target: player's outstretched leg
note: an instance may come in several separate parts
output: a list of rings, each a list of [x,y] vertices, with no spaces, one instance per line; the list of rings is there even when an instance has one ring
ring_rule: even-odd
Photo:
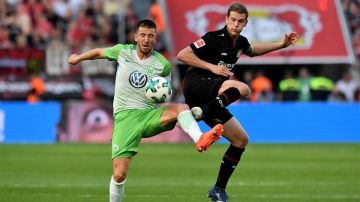
[[[247,85],[243,84],[238,82],[239,83],[235,83],[240,87],[236,88],[234,87],[230,87],[223,92],[218,96],[209,101],[208,103],[202,106],[197,106],[192,108],[191,111],[193,115],[196,120],[200,120],[205,116],[211,113],[213,113],[228,106],[229,105],[242,97],[247,95],[251,92],[250,91]],[[241,95],[240,91],[243,93]],[[241,89],[242,90],[237,90],[239,89],[237,88]],[[225,81],[228,82],[230,81]]]
[[[207,197],[211,199],[214,202],[227,202],[228,200],[228,196],[226,192],[224,192],[226,191],[221,189],[214,187],[210,189],[207,195]]]
[[[215,142],[221,137],[224,129],[222,124],[217,124],[208,132],[205,133],[201,135],[200,139],[196,142],[196,147],[197,151],[201,152],[205,151]]]

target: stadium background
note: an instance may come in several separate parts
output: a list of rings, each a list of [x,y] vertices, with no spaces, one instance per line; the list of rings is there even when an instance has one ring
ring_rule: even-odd
[[[111,112],[116,64],[106,61],[87,61],[75,66],[67,65],[67,57],[74,52],[81,52],[97,47],[107,47],[117,43],[133,43],[134,28],[138,20],[144,18],[154,19],[158,23],[160,37],[155,49],[165,54],[173,63],[174,67],[172,84],[175,89],[172,102],[185,102],[181,93],[181,83],[186,66],[176,60],[175,55],[181,48],[198,39],[204,32],[223,27],[226,8],[231,1],[185,1],[180,5],[175,1],[126,1],[122,0],[102,1],[72,1],[52,0],[46,1],[30,0],[28,1],[2,1],[1,10],[0,45],[0,116],[0,142],[100,142],[105,143],[110,141],[112,122]],[[360,75],[359,61],[360,53],[360,21],[359,2],[352,0],[345,1],[317,0],[313,2],[272,0],[274,1],[243,1],[248,5],[250,12],[249,24],[243,33],[252,42],[268,42],[280,40],[285,32],[293,30],[301,35],[299,42],[289,49],[256,58],[240,57],[236,74],[237,78],[252,87],[253,91],[251,96],[238,102],[235,113],[250,133],[254,142],[262,141],[263,128],[271,128],[273,142],[281,142],[312,139],[311,135],[323,135],[316,141],[342,141],[359,140],[360,129],[352,117],[359,117],[358,103],[360,99],[359,87]],[[176,142],[189,140],[178,127],[173,131],[146,141]],[[22,131],[35,131],[39,131],[48,126],[48,131],[35,134],[44,137],[44,141],[33,135],[29,136]],[[285,134],[293,131],[283,128],[291,128],[303,137],[293,139]],[[27,119],[20,119],[24,114],[17,107],[24,107],[29,114]],[[315,110],[321,110],[320,116],[309,116]],[[325,134],[329,131],[334,132],[336,139]],[[293,125],[303,124],[301,131]],[[15,126],[21,123],[23,130]],[[262,123],[262,128],[257,126],[258,121]],[[53,103],[53,107],[49,109],[49,103]],[[265,109],[262,111],[251,111],[257,109]],[[282,124],[283,120],[288,120],[286,124]],[[340,131],[349,131],[346,135]],[[37,114],[44,114],[41,119]],[[338,111],[335,106],[341,106]]]
[[[74,180],[83,174],[88,177],[77,183],[70,181],[76,187],[90,179],[95,183],[86,187],[91,190],[96,188],[105,189],[108,182],[104,178],[110,171],[108,155],[112,126],[112,102],[116,64],[106,61],[88,61],[72,67],[67,64],[67,57],[74,52],[81,52],[97,47],[106,47],[118,43],[133,43],[134,28],[139,19],[150,18],[157,22],[160,36],[156,49],[174,63],[173,86],[175,90],[172,102],[185,102],[181,93],[181,83],[186,67],[175,59],[177,51],[195,40],[205,32],[223,26],[226,6],[233,1],[192,1],[108,0],[0,0],[0,157],[1,165],[0,196],[5,195],[5,201],[34,201],[29,199],[15,197],[16,190],[28,188],[27,197],[44,188],[34,173],[29,174],[35,182],[34,188],[23,184],[11,185],[22,170],[13,169],[17,166],[16,156],[28,152],[26,165],[31,164],[33,169],[54,172],[62,172],[55,169],[56,159],[48,158],[41,150],[55,156],[67,154],[81,157],[89,153],[104,160],[96,161],[81,159],[66,161],[68,156],[61,157],[64,161],[59,168],[69,171],[74,170],[74,176],[62,176],[54,179],[64,179],[60,189],[71,185],[65,184],[67,177]],[[297,180],[301,181],[301,162],[309,165],[316,161],[325,163],[320,165],[313,165],[316,172],[312,178],[322,177],[315,166],[330,167],[333,160],[344,166],[344,171],[335,166],[332,171],[324,172],[325,178],[339,172],[349,172],[343,179],[325,185],[331,187],[328,192],[314,196],[310,189],[303,192],[312,197],[305,199],[297,195],[283,195],[280,190],[266,200],[266,194],[252,198],[251,194],[257,195],[256,191],[251,192],[251,177],[240,177],[246,181],[235,186],[248,187],[249,198],[241,198],[247,201],[338,201],[358,201],[360,197],[354,187],[360,187],[354,176],[359,176],[359,158],[360,127],[358,120],[360,116],[359,94],[360,72],[360,0],[322,0],[306,1],[258,0],[254,1],[244,0],[250,11],[249,27],[243,33],[253,41],[267,42],[279,40],[284,32],[290,29],[298,32],[302,37],[296,45],[287,50],[256,58],[240,57],[237,77],[252,87],[254,95],[230,106],[235,115],[244,125],[254,146],[250,146],[249,156],[250,166],[244,168],[252,178],[258,179],[251,171],[262,165],[261,159],[267,165],[266,155],[285,154],[302,156],[304,161],[284,161],[290,157],[280,158],[282,167],[272,170],[270,175],[276,176],[283,171],[287,172],[290,165],[298,166],[300,175]],[[148,158],[157,152],[163,154],[174,148],[172,154],[178,158],[183,158],[175,154],[190,150],[190,144],[156,144],[161,143],[190,143],[189,139],[178,126],[174,130],[143,141],[144,145],[144,156]],[[188,161],[182,159],[186,164],[196,166],[200,162],[213,162],[214,152],[199,160],[185,152]],[[55,196],[62,202],[66,194],[69,201],[85,201],[84,197],[77,198],[71,191],[67,190]],[[76,161],[97,169],[100,174],[82,172],[88,168],[67,168]],[[175,190],[169,190],[168,195],[161,197],[172,197],[174,202],[183,198],[175,194],[178,187],[172,184]],[[161,161],[167,157],[161,155],[153,161],[172,167],[172,162]],[[156,201],[130,191],[137,196],[132,201]],[[279,182],[276,186],[288,186],[295,189],[310,182],[293,185]],[[173,183],[174,173],[167,173],[164,182]],[[92,201],[102,201],[107,193],[100,193]],[[347,187],[337,193],[331,188],[339,185]],[[217,145],[214,150],[222,153],[225,145]],[[44,163],[39,163],[33,156],[43,157]],[[251,158],[256,158],[259,164],[251,164]],[[314,155],[314,159],[305,159],[307,155]],[[42,194],[39,201],[48,201]],[[129,183],[130,190],[138,185]],[[200,123],[202,130],[206,129],[205,123]],[[256,189],[261,191],[261,186],[267,186],[261,183]],[[325,186],[322,180],[316,186]],[[345,170],[346,165],[354,170]],[[333,148],[339,148],[340,152],[335,152]],[[50,190],[49,195],[58,191]],[[151,180],[147,188],[151,189]],[[100,153],[95,154],[93,148]],[[50,179],[55,177],[49,174]]]

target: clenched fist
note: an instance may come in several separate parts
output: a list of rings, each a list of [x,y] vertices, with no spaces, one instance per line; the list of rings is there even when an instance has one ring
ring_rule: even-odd
[[[68,59],[68,63],[72,65],[73,65],[77,64],[80,60],[79,59],[79,55],[77,54],[72,54]]]

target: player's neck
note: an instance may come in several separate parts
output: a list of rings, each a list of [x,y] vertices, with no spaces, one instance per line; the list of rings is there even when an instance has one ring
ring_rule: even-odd
[[[137,49],[137,55],[140,60],[144,60],[149,57],[151,56],[152,52],[153,51],[151,51],[147,53],[142,52],[141,50]]]
[[[241,34],[235,35],[231,35],[229,30],[228,29],[226,30],[231,39],[232,39],[233,43],[235,43],[237,39],[240,35]]]
[[[230,35],[231,40],[232,38],[233,43],[235,43],[239,36],[240,35],[233,36],[235,35]]]

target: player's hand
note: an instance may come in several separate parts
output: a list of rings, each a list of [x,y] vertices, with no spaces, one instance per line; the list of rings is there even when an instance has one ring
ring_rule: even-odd
[[[283,47],[285,48],[291,45],[294,45],[297,40],[298,40],[299,36],[296,32],[291,32],[286,34],[285,34],[283,43]]]
[[[72,65],[76,65],[80,60],[79,59],[79,55],[75,54],[72,54],[68,59],[68,63]]]
[[[212,65],[210,70],[212,73],[226,77],[228,77],[234,74],[226,67],[222,65]]]

